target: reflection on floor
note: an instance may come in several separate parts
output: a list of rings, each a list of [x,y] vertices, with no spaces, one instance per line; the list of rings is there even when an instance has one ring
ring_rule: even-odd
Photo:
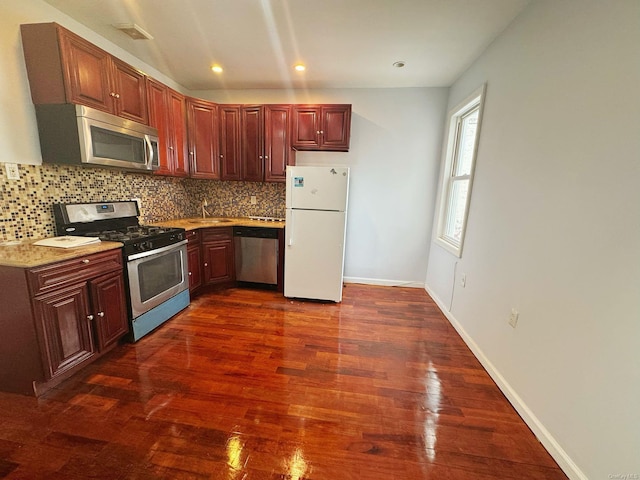
[[[0,394],[0,478],[63,480],[84,479],[288,479],[292,480],[497,479],[566,479],[563,473],[525,425],[426,293],[419,289],[347,285],[342,304],[293,301],[277,293],[236,289],[198,297],[188,309],[136,344],[125,344],[39,400],[10,394]]]

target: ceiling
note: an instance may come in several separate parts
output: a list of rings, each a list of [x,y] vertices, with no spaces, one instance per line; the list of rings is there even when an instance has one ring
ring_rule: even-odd
[[[272,88],[389,88],[449,86],[525,7],[530,0],[164,0],[44,0],[53,6],[158,70],[190,90]],[[133,40],[111,25],[134,22],[153,36],[153,40]],[[293,71],[293,65],[300,62],[308,68],[301,73]],[[212,64],[222,65],[224,72],[217,75],[211,71]],[[403,69],[392,66],[395,61],[405,61]]]

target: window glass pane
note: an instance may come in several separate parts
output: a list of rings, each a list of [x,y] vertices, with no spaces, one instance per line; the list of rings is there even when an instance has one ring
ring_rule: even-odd
[[[461,119],[460,134],[458,141],[458,147],[457,156],[455,164],[454,176],[470,175],[473,161],[479,110],[477,107]]]
[[[458,245],[461,243],[463,227],[469,183],[468,179],[452,180],[450,191],[448,206],[444,228],[444,236]]]

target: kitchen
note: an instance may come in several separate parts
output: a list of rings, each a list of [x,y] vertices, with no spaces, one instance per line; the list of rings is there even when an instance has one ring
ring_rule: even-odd
[[[298,164],[324,162],[351,166],[350,209],[361,213],[348,221],[346,280],[377,282],[384,285],[403,284],[424,285],[428,262],[430,272],[447,271],[446,262],[433,246],[429,249],[445,116],[448,108],[449,87],[433,88],[361,89],[337,89],[290,91],[254,90],[194,93],[198,97],[222,103],[348,103],[353,105],[352,140],[349,153],[300,152],[297,158]],[[168,179],[103,170],[88,171],[65,167],[39,164],[39,150],[33,113],[27,85],[17,27],[21,23],[58,21],[124,60],[147,71],[135,58],[43,2],[29,1],[13,6],[2,18],[1,43],[10,54],[2,58],[2,81],[5,88],[1,142],[6,162],[19,164],[20,180],[7,180],[3,170],[3,197],[2,240],[9,241],[54,235],[52,220],[42,211],[55,202],[100,201],[106,198],[140,198],[144,221],[149,223],[188,216],[199,216],[202,198],[216,199],[221,209],[216,215],[248,215],[281,216],[284,212],[284,191],[281,185]],[[591,410],[600,410],[601,400],[594,398],[586,401],[585,412],[573,411],[571,425],[565,425],[561,419],[567,413],[560,413],[531,391],[554,391],[557,397],[574,398],[564,387],[583,393],[580,370],[572,367],[573,361],[563,361],[568,380],[555,379],[553,388],[534,375],[526,375],[524,356],[543,360],[523,347],[516,355],[515,374],[504,357],[505,352],[464,321],[471,335],[518,393],[524,396],[541,422],[568,450],[575,451],[571,457],[595,478],[607,473],[616,474],[618,467],[631,471],[635,466],[630,448],[638,440],[625,427],[634,413],[630,403],[634,382],[623,385],[599,375],[596,380],[601,390],[625,392],[615,398],[618,415],[610,425],[594,425],[604,438],[611,439],[612,451],[592,447],[603,442],[594,440],[583,447],[580,439],[588,438],[577,425],[591,425]],[[590,26],[603,18],[608,20],[599,27],[613,39],[602,48],[615,52],[610,58],[626,54],[634,59],[636,39],[617,40],[634,29],[615,28],[610,25],[635,17],[630,3],[616,2],[620,9],[602,14],[594,3],[581,14],[573,10],[575,3],[564,2],[556,8],[545,2],[534,2],[523,19],[492,52],[518,64],[509,55],[505,42],[532,41],[521,28],[523,23],[539,31],[557,32],[559,27],[549,19],[575,16]],[[614,340],[592,321],[593,335],[585,340],[603,351],[631,352],[634,328],[628,316],[637,310],[635,303],[625,300],[614,311],[621,320]],[[445,306],[453,304],[457,319],[469,315],[464,290],[456,289],[454,297],[445,293],[453,283],[453,273],[430,277],[431,287],[439,291]],[[492,229],[509,238],[518,234],[516,230],[505,230],[499,219],[514,218],[507,206],[514,202],[492,203],[501,215],[487,217]],[[506,173],[509,168],[495,172],[496,165],[485,161],[480,168],[473,201],[487,198],[486,175]],[[572,53],[581,52],[583,65],[590,65],[601,50],[580,49],[571,43],[571,34],[565,38],[559,34],[553,40]],[[603,85],[618,85],[622,78],[634,79],[637,72],[631,69],[627,74],[593,77],[585,86],[601,89]],[[555,331],[565,340],[562,347],[585,364],[591,361],[579,352],[584,342],[572,340],[570,333]],[[593,317],[587,310],[601,311],[597,298],[614,296],[614,282],[585,304],[583,318]],[[603,353],[599,359],[633,376],[633,358],[623,361]],[[594,271],[604,278],[619,278],[621,285],[636,285],[637,281],[624,275],[610,275],[608,266],[600,262]],[[504,292],[512,292],[520,283],[503,280],[509,267],[500,263],[500,275],[495,280]],[[619,149],[636,149],[636,144],[611,142],[609,135],[603,144],[619,154],[615,159],[630,158]],[[456,84],[452,91],[459,98],[477,86],[477,76]],[[473,242],[466,247],[470,257],[459,266],[476,271],[480,266]],[[575,37],[587,45],[592,41],[578,22],[567,26]],[[515,105],[517,96],[505,97],[505,103],[489,104],[488,108],[500,108],[505,115],[514,114],[505,104]],[[566,68],[568,77],[584,79],[589,76],[571,72],[575,64],[552,63],[554,68]],[[590,105],[603,111],[602,119],[612,118],[596,99],[590,98]],[[505,196],[513,200],[530,192],[526,187]],[[541,80],[536,86],[525,85],[547,99]],[[584,146],[580,151],[589,159],[599,149]],[[180,87],[158,72],[149,72],[174,88]],[[527,105],[541,125],[547,121],[532,105]],[[545,229],[546,222],[528,216],[533,225]],[[543,335],[538,346],[544,351],[551,340]],[[624,84],[615,90],[620,97],[630,90]],[[490,317],[483,303],[475,302],[484,317]],[[574,289],[562,283],[556,290],[575,293]],[[582,163],[600,178],[608,174]],[[582,269],[577,267],[572,277],[590,279],[592,275],[574,275]],[[584,244],[577,234],[567,236],[578,244]],[[565,312],[564,316],[553,314],[549,320],[572,317]],[[563,105],[556,93],[554,106]],[[609,71],[618,73],[620,69],[611,64]],[[626,263],[612,260],[607,265],[620,265]],[[609,203],[605,202],[594,210],[599,212]],[[525,261],[525,270],[537,270]],[[623,246],[637,237],[632,236],[624,240]],[[251,206],[251,196],[256,196],[257,204]],[[522,245],[528,245],[527,240],[517,236]],[[488,135],[492,131],[486,123],[484,130]],[[553,218],[553,211],[549,208],[544,211]],[[536,72],[526,71],[536,80]],[[511,265],[522,265],[521,261],[512,261]],[[495,148],[497,141],[485,144]],[[634,198],[626,204],[637,205]],[[521,232],[530,231],[526,224]],[[502,302],[491,302],[497,308]],[[520,85],[517,80],[510,88]]]

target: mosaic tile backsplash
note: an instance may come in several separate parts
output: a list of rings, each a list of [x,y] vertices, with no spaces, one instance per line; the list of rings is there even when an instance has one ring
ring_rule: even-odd
[[[0,164],[0,242],[42,238],[56,235],[52,204],[58,203],[97,202],[102,201],[140,199],[140,223],[151,223],[177,218],[200,216],[202,202],[206,199],[208,204],[207,211],[213,216],[262,216],[285,217],[285,184],[183,179],[125,172],[117,170],[45,164],[41,165],[19,165],[20,180],[8,180],[4,166]],[[250,204],[251,196],[255,196],[257,201],[255,205]]]

